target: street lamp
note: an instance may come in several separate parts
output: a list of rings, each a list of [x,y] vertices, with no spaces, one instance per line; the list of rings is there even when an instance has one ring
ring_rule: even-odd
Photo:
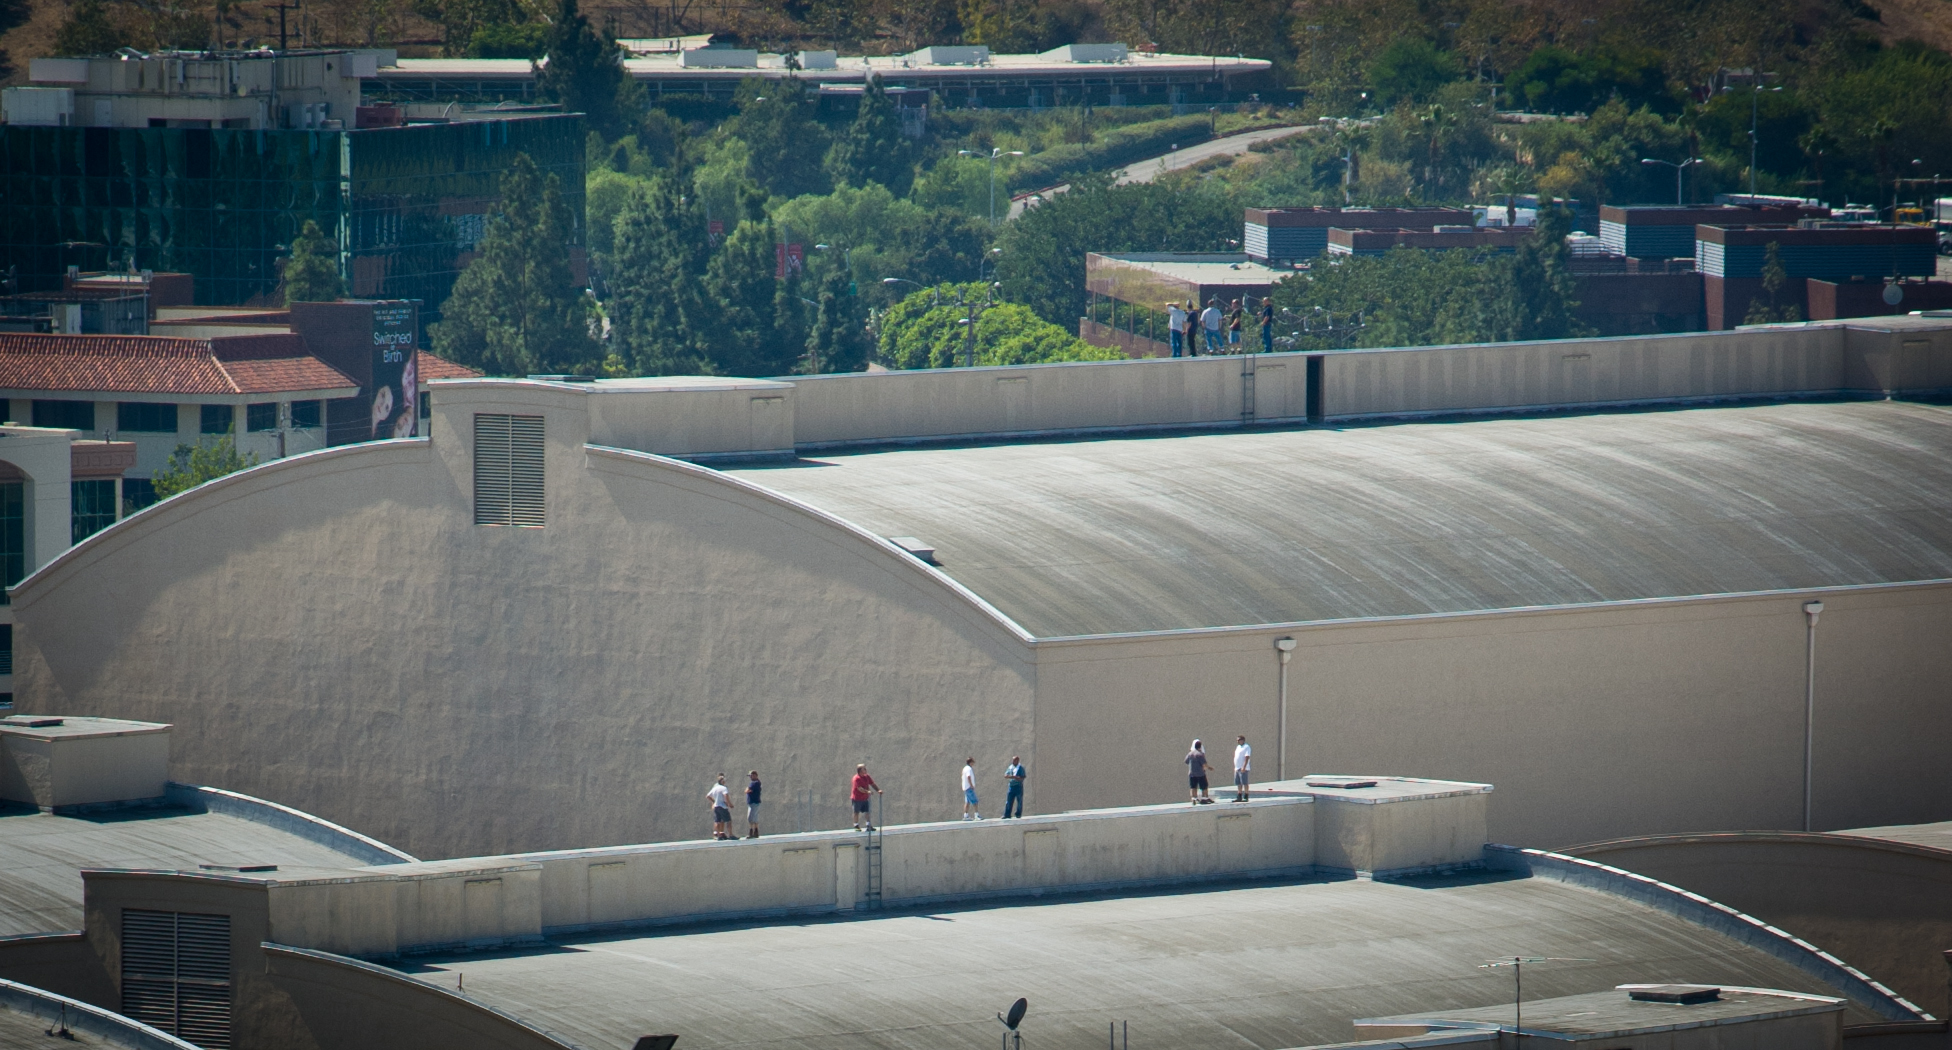
[[[995,222],[994,191],[995,162],[1001,156],[1025,156],[1024,151],[1003,151],[997,147],[993,147],[988,156],[989,164],[989,221],[992,226]],[[980,152],[968,150],[958,150],[958,154],[962,156],[982,156]]]
[[[992,248],[983,256],[979,258],[979,282],[985,280],[984,267],[994,264],[996,256],[1000,256],[1004,251],[1000,248]]]
[[[894,285],[900,283],[914,284],[917,288],[930,291],[932,295],[932,306],[940,305],[940,295],[939,288],[902,278],[894,277],[882,278],[883,285]]]
[[[1679,163],[1650,158],[1644,158],[1640,161],[1645,167],[1666,166],[1674,168],[1676,175],[1676,206],[1682,205],[1682,173],[1686,168],[1697,165],[1706,164],[1701,158],[1691,158],[1684,162]]]

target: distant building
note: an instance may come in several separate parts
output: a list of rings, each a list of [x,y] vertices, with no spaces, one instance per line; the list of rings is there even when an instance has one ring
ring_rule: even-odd
[[[631,53],[624,66],[654,99],[676,96],[730,101],[740,82],[752,76],[776,81],[792,75],[808,85],[819,99],[853,106],[869,76],[879,76],[889,89],[917,92],[904,108],[924,106],[931,92],[942,106],[979,108],[1039,108],[1063,105],[1169,105],[1195,107],[1236,100],[1272,67],[1267,60],[1240,57],[1160,54],[1132,50],[1121,44],[1073,44],[1039,54],[994,54],[986,46],[934,46],[897,56],[841,56],[829,50],[786,55],[710,45],[708,36],[651,40],[626,39],[619,42]],[[526,59],[395,59],[383,52],[366,88],[370,96],[410,102],[443,100],[485,102],[534,99],[535,67]]]
[[[1312,207],[1304,208],[1247,208],[1242,246],[1248,257],[1260,262],[1286,263],[1311,259],[1328,251],[1328,231],[1332,228],[1351,229],[1431,229],[1439,226],[1474,225],[1475,215],[1470,209],[1440,208],[1356,208]]]
[[[1710,331],[1741,325],[1752,302],[1768,300],[1762,282],[1769,247],[1774,244],[1788,281],[1777,293],[1777,307],[1794,306],[1803,318],[1809,316],[1805,280],[1838,281],[1932,276],[1935,272],[1937,232],[1925,226],[1807,223],[1796,226],[1768,225],[1698,225],[1695,252],[1705,298],[1705,324]]]
[[[368,53],[268,52],[171,52],[142,56],[33,60],[30,87],[6,88],[0,139],[0,255],[17,267],[22,292],[60,289],[68,269],[179,271],[194,275],[199,302],[209,304],[269,303],[279,285],[279,262],[306,220],[313,220],[340,245],[340,265],[352,295],[421,300],[437,313],[499,199],[498,178],[519,151],[560,178],[573,215],[582,215],[584,135],[581,115],[522,113],[394,126],[396,112],[360,120],[361,74],[378,60]],[[576,230],[571,256],[581,259],[581,230]]]
[[[1805,219],[1827,219],[1831,212],[1826,208],[1772,201],[1752,206],[1721,204],[1710,206],[1602,206],[1599,210],[1599,239],[1611,254],[1641,258],[1693,258],[1696,225],[1704,224],[1737,224],[1756,223],[1793,224]]]
[[[1522,241],[1531,236],[1534,227],[1478,227],[1464,225],[1439,225],[1429,229],[1382,228],[1360,229],[1331,228],[1327,230],[1327,254],[1331,256],[1380,256],[1396,248],[1412,248],[1441,251],[1460,248],[1497,254],[1513,252]]]

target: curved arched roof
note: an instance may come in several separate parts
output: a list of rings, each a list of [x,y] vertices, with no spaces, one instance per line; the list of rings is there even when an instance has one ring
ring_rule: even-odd
[[[1952,578],[1952,408],[1901,402],[1802,403],[1589,415],[882,451],[821,456],[789,467],[748,467],[734,472],[887,535],[917,537],[935,548],[946,572],[1039,637],[1397,616]]]

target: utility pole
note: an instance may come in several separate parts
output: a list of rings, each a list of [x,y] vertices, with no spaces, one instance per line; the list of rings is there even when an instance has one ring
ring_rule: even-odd
[[[297,2],[271,4],[267,6],[277,10],[279,17],[279,24],[280,52],[288,49],[288,40],[286,16],[287,10],[300,10],[301,4]]]

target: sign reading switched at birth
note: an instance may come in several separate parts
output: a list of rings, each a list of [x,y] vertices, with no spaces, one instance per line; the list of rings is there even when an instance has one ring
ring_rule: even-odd
[[[776,279],[784,279],[801,276],[804,268],[804,249],[802,244],[776,244]]]
[[[372,437],[377,438],[400,438],[416,436],[418,415],[416,358],[419,302],[415,300],[393,300],[374,303],[372,327],[372,399],[371,405]]]

